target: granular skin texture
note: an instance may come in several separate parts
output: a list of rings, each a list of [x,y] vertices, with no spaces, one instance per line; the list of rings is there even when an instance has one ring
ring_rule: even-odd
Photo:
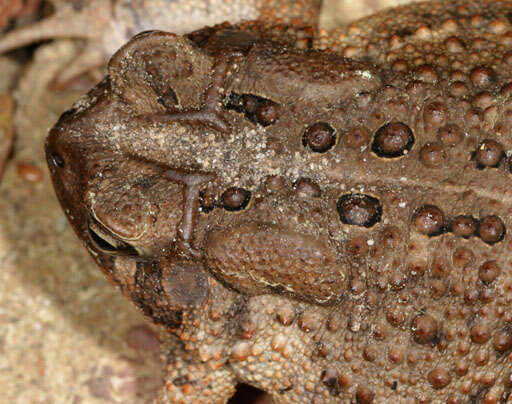
[[[295,22],[270,18],[223,24],[182,35],[159,31],[140,33],[112,56],[104,80],[60,118],[47,138],[46,153],[57,195],[74,229],[109,280],[170,335],[163,343],[167,373],[158,403],[226,403],[240,381],[268,392],[279,403],[508,403],[512,395],[511,153],[512,149],[512,1],[427,1],[385,11],[331,32],[315,32],[299,14]]]

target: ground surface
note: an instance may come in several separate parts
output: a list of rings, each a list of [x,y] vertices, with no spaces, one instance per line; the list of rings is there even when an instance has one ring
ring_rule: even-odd
[[[14,119],[15,139],[14,151],[0,183],[0,385],[2,389],[0,404],[62,404],[149,403],[160,383],[160,371],[157,336],[153,328],[102,276],[75,237],[58,205],[52,189],[44,158],[43,148],[46,132],[59,116],[84,91],[49,92],[45,85],[59,68],[65,65],[73,50],[72,42],[62,41],[39,47],[32,65],[22,66],[6,58],[0,58],[0,110],[5,110],[9,100],[1,94],[10,93],[16,104]],[[409,2],[405,0],[327,0],[328,9],[323,15],[323,26],[329,26],[367,14],[385,6]],[[10,123],[0,113],[0,142]]]

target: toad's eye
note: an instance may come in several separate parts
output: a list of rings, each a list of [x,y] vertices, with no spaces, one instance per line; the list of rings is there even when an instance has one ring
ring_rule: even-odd
[[[112,255],[139,255],[135,248],[111,235],[106,231],[102,229],[102,226],[95,222],[94,219],[90,219],[88,223],[88,231],[90,239],[95,247],[104,253]]]

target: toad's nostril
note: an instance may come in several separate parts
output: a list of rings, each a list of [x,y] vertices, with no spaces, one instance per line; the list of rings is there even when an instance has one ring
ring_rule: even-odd
[[[63,158],[59,153],[55,152],[51,152],[48,158],[50,163],[54,166],[62,168],[65,166],[65,162]]]

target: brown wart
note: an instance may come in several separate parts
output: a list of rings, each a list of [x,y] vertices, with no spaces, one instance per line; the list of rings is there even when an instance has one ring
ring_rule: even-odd
[[[455,217],[452,221],[450,226],[450,230],[454,235],[465,238],[469,238],[475,235],[478,227],[478,221],[473,216],[469,215],[460,215]]]
[[[375,134],[371,149],[378,157],[389,158],[389,159],[401,157],[407,154],[412,148],[415,141],[412,131],[408,126],[400,122],[392,122],[379,128]]]
[[[427,204],[422,206],[415,211],[413,215],[412,222],[415,228],[419,233],[432,237],[440,235],[444,233],[446,229],[445,226],[445,220],[444,213],[436,206]]]
[[[504,239],[506,232],[506,228],[501,218],[495,215],[491,215],[485,217],[480,220],[478,228],[477,233],[481,240],[490,245],[492,245],[501,241]]]
[[[243,188],[236,187],[232,187],[225,190],[221,197],[222,203],[223,208],[228,211],[237,211],[245,209],[248,205],[251,197],[251,192]]]
[[[314,152],[320,153],[324,153],[331,149],[334,145],[336,141],[335,129],[332,126],[325,122],[317,122],[306,129],[303,135],[302,143],[304,147],[308,147]]]
[[[352,193],[344,195],[339,198],[337,204],[337,210],[342,223],[352,225],[366,227],[371,227],[380,222],[383,210],[382,206],[379,200],[369,195]]]
[[[477,148],[473,155],[473,159],[475,160],[478,169],[495,168],[499,166],[501,162],[506,156],[502,145],[498,142],[492,139],[486,139],[480,143]]]

